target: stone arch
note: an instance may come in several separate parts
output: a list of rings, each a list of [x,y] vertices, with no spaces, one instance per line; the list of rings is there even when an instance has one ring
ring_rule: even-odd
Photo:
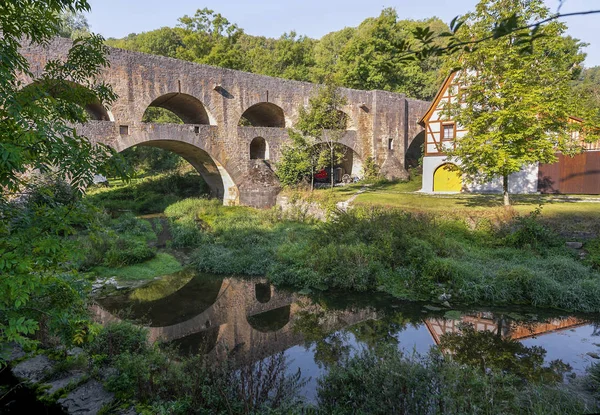
[[[267,141],[262,137],[255,137],[250,144],[250,159],[265,160],[269,160],[269,147]]]
[[[336,168],[340,167],[342,170],[340,177],[346,174],[350,175],[352,177],[357,177],[362,178],[363,174],[363,161],[361,156],[351,147],[343,142],[335,143],[340,149],[343,154],[342,160],[333,167]],[[326,146],[326,144],[315,144],[318,146]]]
[[[291,308],[290,304],[285,306],[281,307],[257,314],[247,316],[247,321],[252,328],[263,333],[279,331],[289,323],[290,320]]]
[[[410,142],[405,154],[405,168],[413,167],[417,167],[419,163],[419,159],[423,156],[423,148],[425,140],[425,131],[421,131],[421,132],[417,134],[411,142]]]
[[[460,192],[462,189],[462,177],[455,164],[451,163],[445,163],[436,168],[433,174],[433,192]]]
[[[267,127],[284,128],[286,127],[284,110],[282,108],[272,103],[266,102],[261,102],[251,106],[245,110],[240,118],[238,125],[241,126]]]
[[[209,187],[211,191],[212,196],[222,200],[225,205],[235,205],[239,204],[239,191],[235,182],[232,177],[222,164],[217,161],[214,157],[205,150],[195,145],[184,141],[163,139],[150,140],[137,142],[127,141],[124,143],[122,139],[115,147],[120,152],[130,147],[137,145],[155,147],[174,152],[190,163],[201,175]]]
[[[147,107],[158,107],[166,109],[177,115],[185,124],[193,124],[216,125],[215,119],[207,110],[204,104],[198,99],[191,95],[183,93],[168,93],[158,97],[151,102]]]
[[[77,83],[69,81],[46,80],[48,81],[37,81],[29,84],[21,89],[21,93],[26,95],[26,99],[34,101],[49,96],[56,99],[62,99],[66,101],[73,101],[74,96],[81,100],[87,102],[80,106],[84,109],[90,119],[98,121],[112,121],[113,119],[110,113],[98,99],[93,91],[86,87]]]

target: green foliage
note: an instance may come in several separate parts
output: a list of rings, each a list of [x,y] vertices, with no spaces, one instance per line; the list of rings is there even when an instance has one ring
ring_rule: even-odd
[[[340,364],[331,367],[329,373],[319,380],[318,398],[319,409],[325,413],[338,414],[348,413],[365,414],[407,414],[411,413],[440,414],[468,413],[473,414],[499,414],[514,413],[537,414],[575,414],[593,410],[593,406],[587,404],[583,397],[569,386],[553,383],[541,385],[523,383],[511,374],[493,370],[484,373],[475,368],[459,364],[434,353],[424,358],[404,356],[398,349],[388,348],[381,351],[365,350]]]
[[[468,180],[476,182],[487,181],[497,178],[503,178],[505,204],[509,204],[508,195],[508,179],[510,175],[533,163],[551,163],[556,161],[556,153],[574,154],[580,149],[579,142],[573,139],[573,131],[582,128],[575,123],[568,123],[572,109],[570,96],[571,90],[570,82],[576,75],[584,56],[577,41],[565,36],[566,24],[556,21],[552,21],[535,28],[535,46],[523,40],[529,36],[529,30],[525,29],[480,43],[477,47],[461,55],[459,71],[456,78],[459,84],[468,90],[463,94],[464,102],[457,101],[447,106],[446,110],[457,123],[469,131],[456,142],[455,149],[447,153],[460,161],[460,169]],[[526,26],[529,22],[547,18],[551,14],[542,0],[523,2],[516,0],[505,1],[483,0],[476,6],[476,11],[468,15],[458,34],[465,40],[489,37],[497,27],[499,19],[506,19],[513,15],[517,27]]]
[[[200,271],[224,274],[266,275],[274,284],[314,290],[342,289],[360,291],[383,290],[397,297],[408,299],[437,300],[442,293],[455,302],[483,304],[523,304],[591,312],[599,311],[600,274],[581,262],[562,244],[561,239],[540,224],[539,213],[508,220],[504,226],[475,226],[462,220],[450,220],[381,208],[357,207],[346,213],[337,213],[324,223],[300,222],[290,217],[280,217],[271,213],[242,208],[219,206],[217,202],[191,198],[171,206],[165,211],[175,229],[185,229],[185,246],[195,248],[191,260]]]
[[[170,172],[146,177],[142,179],[136,180],[129,184],[113,185],[109,188],[99,187],[88,191],[87,200],[94,204],[98,205],[111,212],[120,214],[125,211],[131,211],[138,214],[158,213],[163,211],[167,206],[187,197],[197,197],[208,193],[208,187],[200,175],[195,172],[180,173],[176,172]]]
[[[319,40],[297,35],[294,31],[282,35],[276,39],[248,35],[240,28],[212,10],[201,9],[193,17],[184,16],[176,28],[165,27],[149,32],[130,35],[122,39],[110,39],[106,42],[111,46],[219,66],[288,79],[323,83],[332,78],[342,86],[361,89],[377,89],[405,93],[412,97],[429,100],[435,95],[439,81],[439,70],[443,58],[433,56],[425,58],[419,62],[402,58],[403,48],[420,44],[413,32],[429,27],[437,35],[447,31],[447,26],[438,19],[433,18],[425,21],[399,20],[396,12],[392,9],[384,9],[379,17],[366,19],[358,28],[347,28],[327,34]],[[437,47],[447,44],[446,38],[441,37],[433,42]]]
[[[147,338],[147,329],[125,322],[108,323],[100,332],[93,341],[86,346],[89,353],[97,362],[101,361],[105,364],[110,364],[115,362],[121,355],[128,354],[141,354],[147,352],[150,348]]]
[[[297,391],[301,385],[300,373],[287,374],[288,365],[284,355],[280,353],[264,359],[249,359],[257,363],[237,362],[232,359],[224,360],[207,359],[203,356],[181,357],[168,348],[162,349],[156,345],[148,345],[146,330],[127,323],[109,323],[87,348],[96,368],[109,365],[118,371],[107,379],[106,385],[119,399],[134,403],[146,413],[185,414],[191,413],[214,414],[233,414],[288,413],[298,407]]]
[[[378,165],[377,166],[376,161],[371,155],[364,160],[362,168],[363,179],[368,181],[372,181],[381,178],[380,169]]]
[[[338,143],[347,128],[348,118],[340,109],[346,104],[346,99],[333,83],[329,82],[324,86],[319,88],[309,101],[309,108],[300,107],[298,120],[295,128],[288,131],[292,143],[284,147],[282,151],[281,161],[277,165],[276,174],[283,185],[290,186],[296,185],[309,175],[311,179],[311,190],[313,182],[313,174],[317,171],[326,167],[331,167],[341,162],[348,148]],[[333,175],[331,175],[331,187],[333,187]]]
[[[542,253],[549,248],[555,248],[563,244],[563,239],[557,234],[542,223],[539,218],[541,214],[541,207],[538,207],[526,216],[521,216],[517,217],[515,222],[505,238],[505,243],[509,246],[520,248],[528,248],[535,249]]]
[[[156,255],[156,249],[149,247],[145,241],[135,240],[124,238],[119,238],[109,250],[107,251],[104,263],[110,267],[120,267],[144,262],[155,257]]]
[[[133,265],[113,267],[109,267],[101,265],[93,267],[90,271],[91,274],[100,278],[109,278],[114,277],[120,281],[151,280],[155,278],[171,274],[182,270],[183,266],[176,258],[169,254],[164,252],[159,252],[144,262],[140,260]]]

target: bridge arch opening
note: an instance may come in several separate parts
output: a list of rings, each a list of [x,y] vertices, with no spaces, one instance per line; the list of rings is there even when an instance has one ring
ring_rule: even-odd
[[[159,139],[133,143],[129,146],[118,148],[119,152],[135,146],[145,146],[158,148],[172,152],[180,156],[192,165],[202,177],[210,189],[211,196],[222,200],[225,205],[235,205],[239,204],[239,191],[232,177],[222,164],[221,164],[206,151],[192,144],[177,140],[171,140]]]
[[[334,143],[333,172],[334,178],[334,182],[338,183],[343,181],[344,177],[352,179],[356,178],[360,179],[364,176],[363,167],[363,162],[360,156],[350,147],[342,143]],[[317,182],[321,181],[327,183],[331,182],[331,162],[323,169],[325,172],[321,171],[316,173],[315,178]],[[324,143],[316,144],[319,150],[319,158],[327,161],[331,160],[331,149],[329,145]]]
[[[152,115],[151,108],[159,108],[167,110],[181,120],[182,123],[191,124],[216,125],[214,119],[209,113],[202,102],[193,96],[182,93],[167,93],[156,98],[149,104],[148,108],[144,114],[143,120]]]
[[[269,160],[269,149],[268,144],[263,137],[255,137],[250,144],[250,159],[261,160]]]
[[[418,133],[410,143],[405,155],[405,167],[407,168],[411,167],[414,168],[419,166],[419,161],[423,154],[423,148],[425,140],[425,131]]]
[[[21,95],[25,102],[30,101],[30,102],[50,98],[59,101],[73,103],[82,108],[90,120],[103,121],[110,121],[112,118],[109,112],[98,99],[95,92],[84,86],[74,82],[62,80],[48,80],[44,81],[37,81],[30,84],[21,89]]]
[[[266,102],[262,102],[255,104],[245,110],[240,119],[238,126],[270,127],[281,128],[285,128],[285,115],[282,108],[272,103]]]

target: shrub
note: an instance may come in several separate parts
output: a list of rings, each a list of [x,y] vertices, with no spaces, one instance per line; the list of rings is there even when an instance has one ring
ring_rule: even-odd
[[[108,323],[94,340],[88,346],[89,353],[93,356],[99,356],[99,360],[109,363],[113,362],[123,354],[141,354],[148,351],[147,330],[143,328],[127,322]]]
[[[145,241],[141,240],[129,239],[126,237],[119,237],[107,252],[104,261],[105,265],[111,267],[120,267],[144,262],[155,257],[156,255],[156,248],[149,247]]]

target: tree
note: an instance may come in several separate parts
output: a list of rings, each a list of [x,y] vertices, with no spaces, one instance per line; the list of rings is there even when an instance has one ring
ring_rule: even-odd
[[[68,268],[74,241],[61,239],[90,218],[76,208],[81,194],[96,172],[107,172],[109,159],[114,161],[112,167],[122,171],[119,158],[113,158],[116,152],[103,145],[96,145],[77,133],[75,126],[87,120],[86,106],[107,104],[116,98],[109,86],[96,81],[96,76],[109,64],[102,36],[91,35],[75,39],[65,60],[50,60],[41,75],[32,74],[27,60],[20,52],[21,41],[42,46],[59,33],[63,13],[77,13],[90,10],[86,0],[14,0],[0,3],[0,48],[2,52],[0,63],[0,184],[0,342],[12,341],[31,343],[30,336],[40,328],[41,322],[55,333],[68,333],[72,342],[76,334],[79,340],[87,326],[85,322],[86,308],[81,289],[84,285]],[[31,170],[54,173],[57,178],[70,180],[70,186],[60,185],[49,188],[32,187]],[[23,206],[11,203],[10,199],[25,191],[31,194]],[[26,87],[20,80],[21,73],[35,81]],[[37,194],[45,197],[32,197]]]
[[[88,22],[84,14],[69,11],[67,12],[61,13],[60,17],[61,21],[59,29],[58,35],[64,37],[73,38],[73,39],[85,36],[90,34],[90,30]]]
[[[346,150],[339,142],[346,129],[347,117],[340,109],[346,103],[346,99],[331,81],[325,85],[320,87],[314,96],[309,99],[309,109],[302,107],[299,112],[299,118],[295,129],[289,129],[289,135],[293,143],[283,149],[281,162],[277,166],[277,175],[281,182],[288,185],[298,183],[300,179],[310,174],[311,180],[311,190],[314,190],[314,172],[329,166],[331,167],[330,181],[333,189],[334,183],[333,167],[342,160]]]
[[[505,205],[509,205],[509,176],[533,163],[550,163],[556,160],[555,152],[574,154],[580,146],[573,139],[572,131],[577,125],[568,121],[572,108],[570,104],[570,82],[577,75],[584,56],[580,51],[580,43],[564,36],[566,25],[556,21],[550,21],[534,30],[535,43],[530,42],[530,30],[524,29],[479,44],[459,56],[458,84],[467,88],[460,91],[461,97],[445,109],[459,124],[468,130],[467,134],[456,141],[455,149],[448,151],[450,158],[457,160],[464,175],[471,181],[488,181],[501,177]],[[498,22],[514,16],[517,26],[524,26],[529,22],[546,18],[550,13],[541,0],[482,0],[457,33],[463,39],[478,39],[490,36]]]

